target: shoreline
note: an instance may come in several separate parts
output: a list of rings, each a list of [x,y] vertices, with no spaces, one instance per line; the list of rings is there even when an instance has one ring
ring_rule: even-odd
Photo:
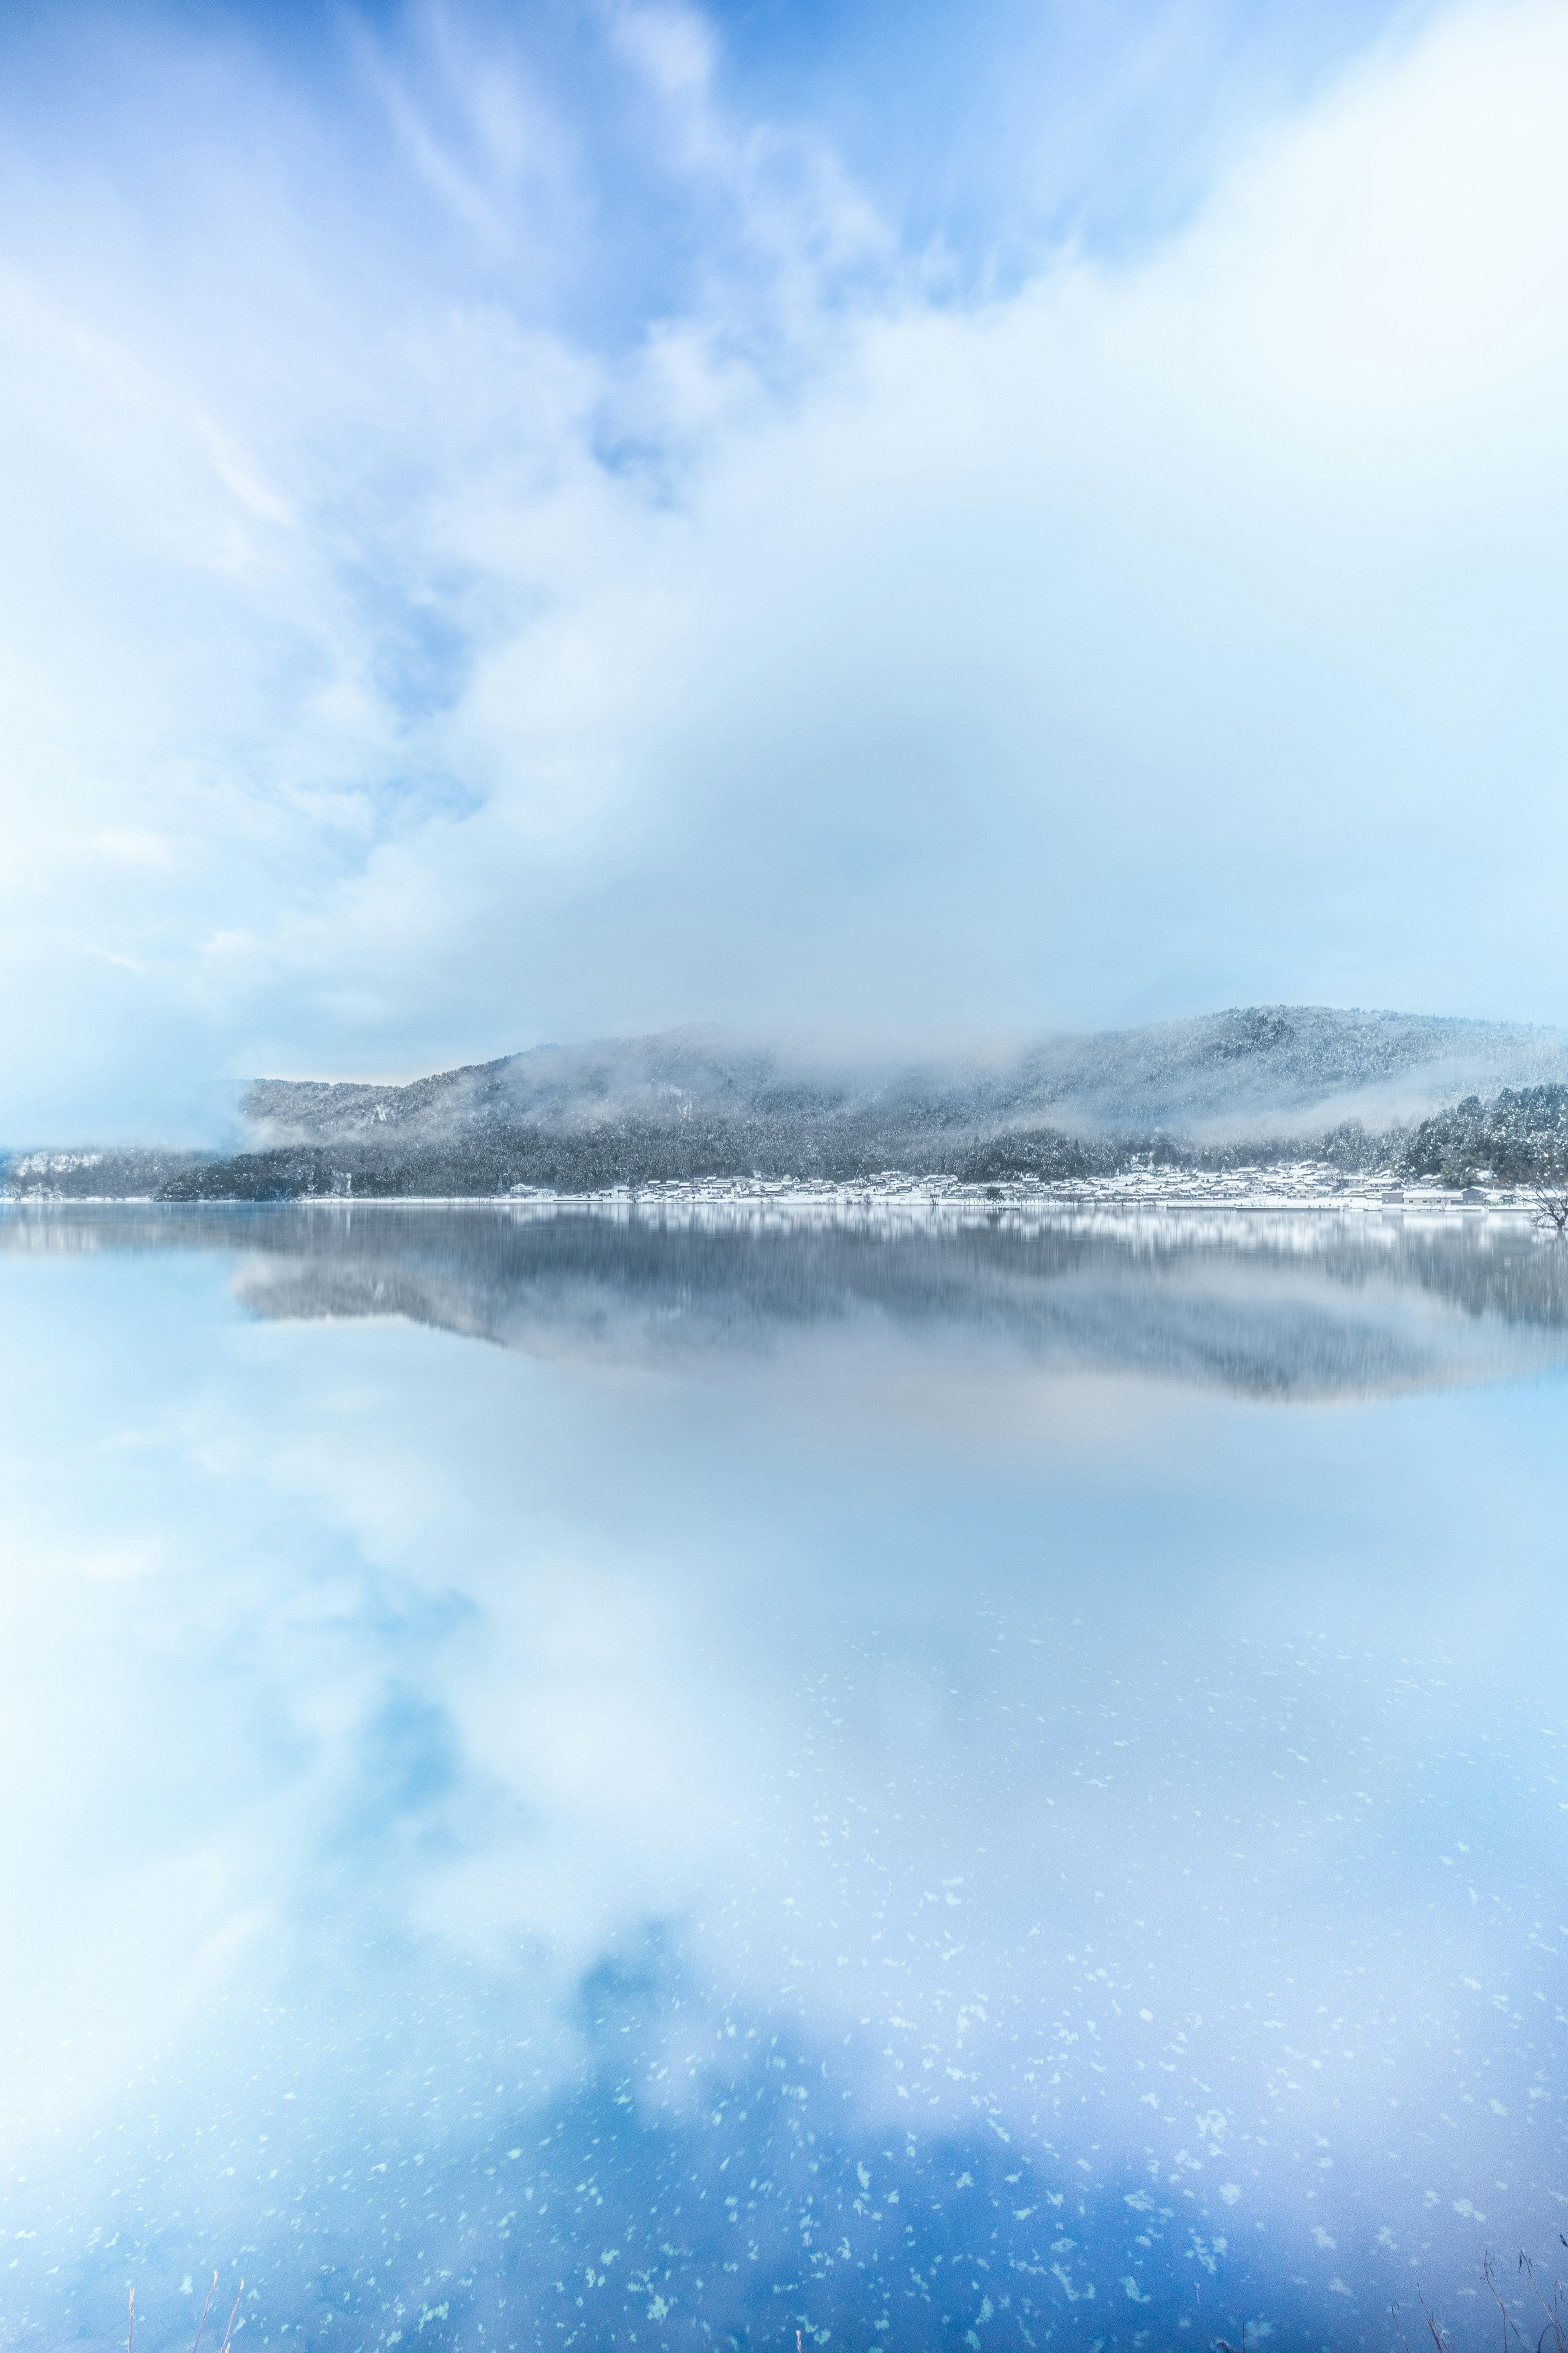
[[[1350,1179],[1318,1162],[1221,1172],[1152,1169],[1081,1180],[1011,1179],[981,1184],[889,1171],[876,1177],[835,1181],[799,1178],[721,1177],[615,1185],[580,1193],[520,1186],[500,1193],[428,1194],[355,1193],[346,1179],[342,1190],[259,1199],[237,1195],[178,1200],[157,1195],[80,1195],[38,1189],[0,1193],[0,1210],[48,1212],[78,1209],[243,1210],[472,1209],[529,1216],[687,1214],[707,1210],[767,1216],[900,1212],[915,1218],[935,1214],[984,1221],[1026,1213],[1134,1215],[1173,1211],[1250,1215],[1298,1213],[1440,1221],[1481,1217],[1534,1228],[1542,1215],[1528,1190],[1471,1187],[1462,1192],[1430,1182],[1403,1183],[1392,1171]]]

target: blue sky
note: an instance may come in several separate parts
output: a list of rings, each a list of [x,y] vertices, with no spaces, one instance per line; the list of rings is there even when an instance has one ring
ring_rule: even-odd
[[[692,7],[604,5],[10,11],[0,25],[0,772],[8,850],[0,871],[0,1133],[15,1143],[210,1128],[226,1084],[253,1072],[400,1074],[554,1039],[701,1019],[921,1038],[1121,1022],[1279,998],[1562,1020],[1563,670],[1555,631],[1564,585],[1568,16],[1561,6],[1293,6]]]

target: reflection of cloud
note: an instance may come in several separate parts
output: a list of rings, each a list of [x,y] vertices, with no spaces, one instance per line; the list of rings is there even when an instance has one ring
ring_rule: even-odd
[[[201,1257],[99,1257],[89,1266],[6,1259],[5,1478],[28,1544],[6,1569],[9,1778],[30,1799],[0,1824],[7,1883],[37,1891],[6,1922],[2,2009],[31,2031],[7,2129],[13,2160],[49,2186],[36,2278],[101,2191],[82,2149],[125,2121],[180,2182],[168,2202],[224,2243],[288,2247],[296,2213],[321,2235],[265,2278],[294,2313],[321,2293],[318,2248],[348,2275],[423,2247],[493,2331],[494,2295],[554,2318],[558,2266],[651,2262],[691,2328],[782,2279],[839,2316],[954,2253],[1067,2270],[1076,2293],[1132,2276],[1168,2312],[1191,2232],[1238,2235],[1231,2270],[1278,2316],[1328,2231],[1342,2274],[1373,2214],[1405,2242],[1428,2185],[1443,2209],[1524,2166],[1524,2063],[1499,1993],[1557,1992],[1557,1963],[1525,1940],[1560,1834],[1528,1726],[1513,1757],[1479,1740],[1515,1686],[1519,1630],[1553,1644],[1554,1397],[1461,1395],[1348,1416],[1266,1414],[1209,1396],[1186,1408],[1178,1451],[1151,1457],[1141,1396],[1118,1443],[1111,1385],[1091,1458],[1005,1438],[982,1459],[926,1418],[918,1445],[873,1418],[846,1448],[788,1393],[889,1361],[850,1321],[816,1323],[764,1378],[650,1380],[611,1353],[542,1362],[386,1324],[237,1324]],[[86,1572],[109,1525],[131,1547],[156,1528],[163,1547],[134,1582]],[[1388,2173],[1389,2097],[1422,2148],[1430,2182]],[[739,2176],[757,2258],[728,2253],[723,2208]],[[891,2341],[918,2344],[941,2298],[894,2306]],[[123,2091],[138,2066],[159,2078],[156,2129]],[[799,2269],[807,2210],[815,2250],[852,2249],[841,2270]],[[1468,2243],[1422,2224],[1435,2278]],[[1475,1577],[1501,1550],[1517,1567],[1507,1596]],[[55,2051],[89,2048],[69,2086]]]

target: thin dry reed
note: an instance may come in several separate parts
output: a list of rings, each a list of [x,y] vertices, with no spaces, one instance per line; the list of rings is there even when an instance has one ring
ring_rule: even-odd
[[[199,2348],[218,2276],[216,2269],[203,2307],[191,2353],[199,2353]],[[242,2276],[219,2353],[229,2353],[236,2317],[245,2284]],[[133,2353],[135,2292],[133,2287],[130,2290],[127,2353]]]

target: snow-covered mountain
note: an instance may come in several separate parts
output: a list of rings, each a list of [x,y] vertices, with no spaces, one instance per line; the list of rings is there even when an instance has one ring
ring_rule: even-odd
[[[1099,1034],[1052,1034],[1009,1050],[916,1062],[816,1052],[695,1029],[565,1047],[552,1046],[393,1086],[263,1081],[245,1101],[257,1147],[340,1142],[433,1144],[490,1126],[584,1130],[628,1121],[641,1127],[799,1123],[821,1141],[835,1128],[883,1130],[925,1146],[941,1134],[983,1136],[1042,1126],[1088,1137],[1174,1133],[1202,1143],[1282,1130],[1320,1130],[1355,1118],[1370,1128],[1408,1122],[1469,1094],[1568,1081],[1568,1038],[1557,1031],[1495,1023],[1323,1008],[1267,1006]]]
[[[1549,1029],[1393,1014],[1272,1006],[1094,1035],[1056,1034],[1010,1048],[911,1060],[740,1038],[711,1028],[545,1048],[395,1085],[261,1080],[246,1095],[246,1144],[227,1155],[98,1150],[15,1154],[0,1171],[9,1196],[261,1199],[318,1195],[490,1196],[534,1187],[581,1195],[610,1186],[753,1176],[853,1182],[893,1170],[984,1184],[1016,1176],[1073,1181],[1124,1166],[1140,1153],[1187,1166],[1324,1156],[1342,1169],[1382,1166],[1463,1184],[1488,1169],[1510,1183],[1568,1167],[1568,1037]]]

